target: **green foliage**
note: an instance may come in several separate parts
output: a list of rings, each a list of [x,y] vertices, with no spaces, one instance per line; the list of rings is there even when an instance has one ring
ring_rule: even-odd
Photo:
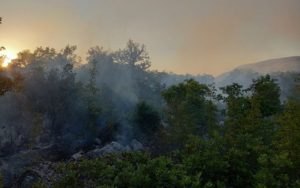
[[[285,106],[284,112],[280,115],[278,119],[279,127],[278,131],[276,134],[276,139],[274,140],[276,147],[281,155],[286,155],[287,160],[292,164],[285,167],[285,172],[292,181],[296,181],[300,176],[300,171],[299,173],[300,165],[300,103],[295,101],[289,101]]]
[[[8,126],[11,143],[27,133],[26,144],[35,144],[35,140],[41,139],[40,135],[52,133],[50,137],[64,140],[60,144],[69,141],[71,146],[77,149],[76,143],[72,145],[75,138],[91,140],[98,135],[104,144],[112,140],[123,123],[132,125],[133,129],[122,128],[128,135],[132,135],[144,144],[152,153],[138,152],[122,153],[91,160],[86,159],[75,162],[62,162],[57,165],[57,173],[53,182],[53,187],[300,187],[300,104],[298,99],[299,85],[297,80],[292,99],[281,105],[279,97],[280,90],[274,79],[267,75],[254,80],[249,89],[243,89],[241,85],[234,83],[221,89],[224,96],[220,97],[226,105],[224,116],[219,117],[216,103],[215,90],[211,87],[191,79],[170,87],[164,90],[157,73],[148,71],[150,60],[144,46],[130,40],[125,48],[116,52],[108,52],[96,46],[89,51],[88,64],[78,68],[75,66],[79,61],[74,53],[76,47],[68,46],[59,53],[51,48],[39,48],[33,53],[26,51],[19,54],[19,58],[11,65],[11,73],[0,69],[0,85],[1,105],[7,106],[0,108],[4,126]],[[77,81],[75,71],[80,75],[87,75],[82,81]],[[48,187],[42,182],[35,185],[37,187]],[[13,109],[11,113],[7,113],[7,109]],[[63,148],[72,151],[72,147]]]
[[[134,152],[111,155],[96,159],[77,162],[62,163],[58,165],[57,172],[60,178],[54,183],[54,187],[221,187],[299,187],[300,183],[299,168],[299,143],[300,107],[299,103],[290,101],[286,104],[283,112],[278,117],[268,118],[263,117],[260,111],[260,106],[257,100],[250,100],[244,116],[239,115],[227,117],[229,118],[241,118],[239,126],[230,139],[221,133],[217,128],[209,138],[204,138],[198,135],[187,136],[184,146],[180,149],[167,154],[156,156],[155,157],[143,152]],[[153,114],[151,108],[145,104],[140,104],[141,111],[140,116],[147,114]],[[225,129],[232,124],[224,123]],[[225,98],[228,103],[231,99]]]
[[[227,106],[227,111],[226,115],[227,115],[229,119],[234,120],[238,120],[242,118],[246,113],[249,108],[249,99],[246,97],[245,96],[244,90],[242,90],[242,86],[236,83],[231,84],[233,85],[229,85],[225,87],[221,88],[222,92],[226,95],[226,97],[222,97]]]
[[[169,124],[171,139],[176,145],[180,145],[184,144],[190,134],[203,136],[208,136],[215,127],[216,123],[216,108],[212,101],[208,99],[213,97],[212,92],[207,85],[201,84],[194,80],[186,80],[186,81],[177,85],[172,86],[164,91],[162,95],[165,100],[167,105],[166,109],[166,113]]]
[[[255,79],[249,89],[243,90],[241,86],[237,84],[230,85],[222,89],[227,96],[224,99],[227,105],[227,116],[225,122],[225,135],[224,139],[227,151],[225,155],[228,161],[229,166],[228,171],[230,175],[228,177],[228,183],[234,187],[239,187],[247,185],[251,187],[255,186],[255,182],[268,175],[268,171],[262,169],[261,160],[264,154],[268,154],[272,151],[273,147],[272,141],[276,130],[275,114],[279,113],[281,107],[279,97],[279,89],[276,83],[267,75],[256,80]],[[251,96],[247,95],[246,91],[252,91]],[[259,182],[257,185],[261,185]]]
[[[185,169],[182,165],[171,160],[171,158],[162,156],[152,159],[145,153],[125,153],[120,156],[108,156],[102,159],[90,160],[85,160],[79,163],[60,164],[58,172],[63,173],[62,179],[55,183],[55,187],[95,187],[99,186],[114,187],[192,187],[196,187],[199,183],[200,175],[194,176],[188,175]]]
[[[267,75],[259,78],[260,79],[253,80],[253,82],[249,89],[252,91],[252,96],[253,100],[257,100],[260,105],[260,110],[263,116],[270,116],[275,114],[279,112],[281,108],[280,99],[280,90],[279,86],[274,82],[276,81],[269,76],[271,75]]]

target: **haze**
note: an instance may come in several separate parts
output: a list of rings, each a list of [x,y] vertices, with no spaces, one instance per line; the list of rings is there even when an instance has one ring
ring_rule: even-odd
[[[129,38],[146,45],[152,61],[152,69],[171,71],[178,73],[186,73],[197,74],[206,73],[216,75],[229,70],[239,65],[279,57],[299,55],[300,49],[300,0],[294,0],[190,0],[150,0],[91,0],[87,1],[77,0],[53,1],[29,0],[24,1],[8,0],[0,0],[0,11],[3,23],[0,27],[0,40],[2,45],[11,50],[18,51],[25,49],[34,49],[39,46],[50,46],[56,48],[63,48],[66,44],[78,45],[78,54],[84,57],[89,48],[97,45],[114,50],[124,47]]]

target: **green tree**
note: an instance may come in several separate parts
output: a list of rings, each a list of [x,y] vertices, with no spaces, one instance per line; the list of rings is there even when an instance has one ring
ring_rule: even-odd
[[[277,134],[277,138],[275,142],[276,148],[278,148],[280,154],[281,153],[286,154],[288,158],[292,165],[285,168],[286,172],[289,176],[289,177],[292,181],[296,181],[296,180],[300,181],[300,171],[299,173],[300,165],[300,103],[298,102],[293,101],[289,101],[285,106],[284,112],[279,116],[278,122],[280,126]]]
[[[208,136],[216,126],[216,108],[212,101],[208,98],[212,97],[212,93],[210,89],[207,85],[200,84],[196,81],[191,79],[177,85],[172,86],[164,91],[162,95],[166,102],[166,113],[169,124],[169,128],[173,139],[179,145],[184,144],[190,134],[195,135],[199,135],[204,138]]]
[[[225,136],[230,145],[234,145],[235,143],[236,137],[243,127],[243,125],[244,119],[247,114],[247,113],[250,108],[250,103],[249,98],[245,96],[245,92],[242,88],[242,86],[236,83],[232,84],[222,88],[221,89],[224,95],[225,94],[222,98],[226,105],[226,109],[225,130]]]
[[[255,80],[253,80],[253,82],[249,89],[252,93],[252,98],[258,102],[260,106],[260,110],[263,116],[265,117],[274,115],[279,112],[281,108],[280,99],[280,87],[274,82],[277,81],[273,79],[269,76],[271,75],[267,75],[259,78]]]
[[[279,112],[280,107],[279,92],[278,86],[267,76],[253,81],[253,83],[249,89],[243,90],[241,86],[237,84],[233,84],[222,89],[227,96],[224,99],[227,105],[227,116],[225,122],[225,134],[226,148],[227,152],[226,157],[229,163],[228,173],[229,173],[228,177],[229,185],[236,187],[247,185],[251,187],[254,186],[255,178],[254,174],[256,174],[260,168],[260,164],[259,159],[262,155],[270,153],[270,149],[272,148],[272,140],[275,129],[275,125],[274,118],[265,118],[265,116],[273,115]],[[272,90],[269,92],[274,95],[271,101],[279,102],[276,109],[268,99],[268,90]],[[247,95],[246,91],[252,91],[251,96]],[[268,102],[264,103],[266,99]]]
[[[276,131],[273,137],[273,145],[268,151],[261,154],[258,159],[259,165],[259,169],[255,175],[255,181],[257,187],[300,187],[300,176],[299,172],[300,164],[300,126],[300,103],[296,101],[292,101],[290,100],[284,105],[284,109],[282,113],[278,115],[277,120],[277,126]]]

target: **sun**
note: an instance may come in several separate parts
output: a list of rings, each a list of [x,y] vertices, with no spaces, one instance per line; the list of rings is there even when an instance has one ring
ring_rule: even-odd
[[[11,51],[6,50],[2,50],[1,52],[0,50],[0,57],[2,57],[2,65],[0,66],[5,67],[7,67],[12,61],[14,59],[17,57],[16,53],[15,53]]]

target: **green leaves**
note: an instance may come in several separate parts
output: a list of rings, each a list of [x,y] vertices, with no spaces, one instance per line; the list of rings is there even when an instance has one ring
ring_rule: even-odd
[[[256,80],[253,80],[253,84],[249,88],[252,92],[252,100],[257,100],[260,105],[260,110],[261,112],[264,117],[274,115],[279,112],[281,108],[280,99],[280,90],[279,86],[274,82],[277,80],[271,79],[270,75],[265,75],[267,76],[263,76]]]
[[[200,181],[201,173],[191,174],[187,171],[186,166],[172,160],[172,158],[166,156],[162,156],[151,159],[146,153],[125,153],[118,156],[108,156],[102,159],[89,160],[85,160],[78,163],[71,163],[64,165],[59,165],[58,173],[61,173],[61,178],[55,182],[55,187],[96,187],[100,186],[115,187],[183,187],[199,187]]]
[[[172,86],[164,91],[162,95],[165,100],[167,104],[166,109],[166,117],[167,115],[169,126],[170,124],[171,139],[181,143],[175,143],[175,145],[180,145],[184,144],[190,134],[195,135],[203,136],[207,136],[216,125],[216,108],[209,98],[212,97],[212,92],[208,86],[203,84],[200,84],[196,81],[191,79],[177,85]]]

